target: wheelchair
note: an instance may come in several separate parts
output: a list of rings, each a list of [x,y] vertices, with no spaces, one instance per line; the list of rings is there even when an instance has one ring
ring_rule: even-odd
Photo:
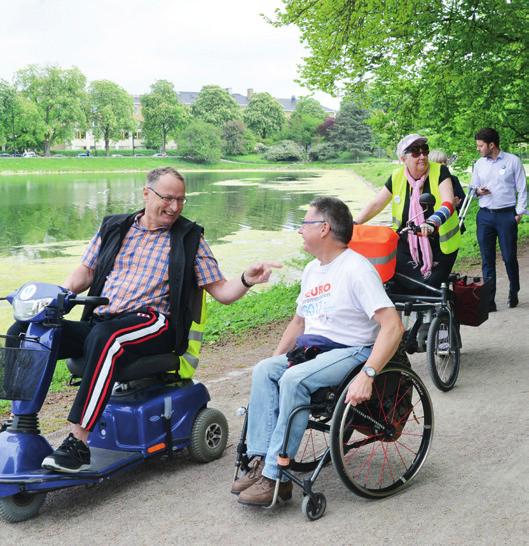
[[[403,321],[406,331],[404,338],[406,350],[409,354],[426,352],[428,370],[434,385],[441,391],[449,391],[454,387],[458,377],[460,368],[460,352],[462,345],[459,325],[455,316],[454,294],[452,288],[452,283],[459,277],[457,273],[450,274],[446,283],[441,284],[441,288],[436,288],[400,273],[396,273],[394,279],[403,281],[421,291],[424,295],[396,293],[392,291],[394,286],[391,281],[386,284],[386,291],[396,308],[403,316]]]
[[[313,393],[310,404],[296,407],[289,416],[283,446],[278,458],[280,476],[277,480],[272,502],[267,508],[272,508],[277,502],[281,478],[287,478],[303,490],[302,512],[309,521],[317,520],[324,515],[326,508],[326,496],[314,490],[314,485],[324,466],[331,461],[341,481],[355,494],[368,499],[380,499],[394,494],[407,486],[423,465],[431,446],[434,427],[434,415],[430,397],[425,386],[419,377],[411,368],[404,366],[394,357],[374,380],[372,396],[369,400],[355,407],[345,403],[348,385],[360,370],[361,366],[351,371],[337,387],[323,388]],[[296,455],[292,460],[287,457],[287,447],[293,418],[300,412],[309,410],[310,414],[306,430]],[[238,412],[245,417],[237,449],[234,480],[238,477],[240,471],[247,472],[252,458],[248,456],[246,442],[248,411],[242,407]]]

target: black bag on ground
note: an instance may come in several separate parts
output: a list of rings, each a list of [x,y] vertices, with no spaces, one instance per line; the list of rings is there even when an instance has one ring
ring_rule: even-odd
[[[471,326],[478,326],[488,319],[490,296],[492,285],[492,281],[489,279],[485,281],[480,277],[463,276],[454,282],[453,287],[455,298],[455,315],[459,324]]]

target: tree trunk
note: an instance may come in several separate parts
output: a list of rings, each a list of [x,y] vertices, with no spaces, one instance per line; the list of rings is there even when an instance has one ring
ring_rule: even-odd
[[[109,156],[109,140],[106,136],[105,141],[105,152],[106,156]]]
[[[51,155],[51,142],[49,139],[45,139],[44,142],[44,154],[46,157],[50,157]]]
[[[166,151],[166,143],[167,135],[165,131],[163,131],[162,134],[162,146],[161,153],[165,153]]]

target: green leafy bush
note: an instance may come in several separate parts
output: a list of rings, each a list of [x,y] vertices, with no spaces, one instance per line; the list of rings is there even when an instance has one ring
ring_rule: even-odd
[[[211,124],[201,121],[195,121],[191,123],[182,131],[178,140],[178,151],[181,158],[200,163],[213,163],[219,161],[221,154],[221,137],[220,130]]]
[[[279,143],[270,147],[265,154],[265,159],[272,161],[303,161],[305,158],[305,153],[302,147],[290,140],[284,140]]]
[[[339,152],[331,143],[326,142],[313,145],[309,153],[309,159],[312,161],[323,161],[336,158],[339,154]]]

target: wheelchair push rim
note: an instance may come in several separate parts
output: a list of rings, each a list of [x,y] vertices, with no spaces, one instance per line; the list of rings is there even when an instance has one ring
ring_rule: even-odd
[[[382,498],[394,494],[408,484],[418,472],[426,459],[432,442],[434,422],[431,400],[424,384],[413,370],[390,365],[380,373],[375,380],[371,399],[355,407],[345,403],[347,388],[340,396],[331,427],[331,455],[334,467],[343,483],[357,495],[367,498]]]

